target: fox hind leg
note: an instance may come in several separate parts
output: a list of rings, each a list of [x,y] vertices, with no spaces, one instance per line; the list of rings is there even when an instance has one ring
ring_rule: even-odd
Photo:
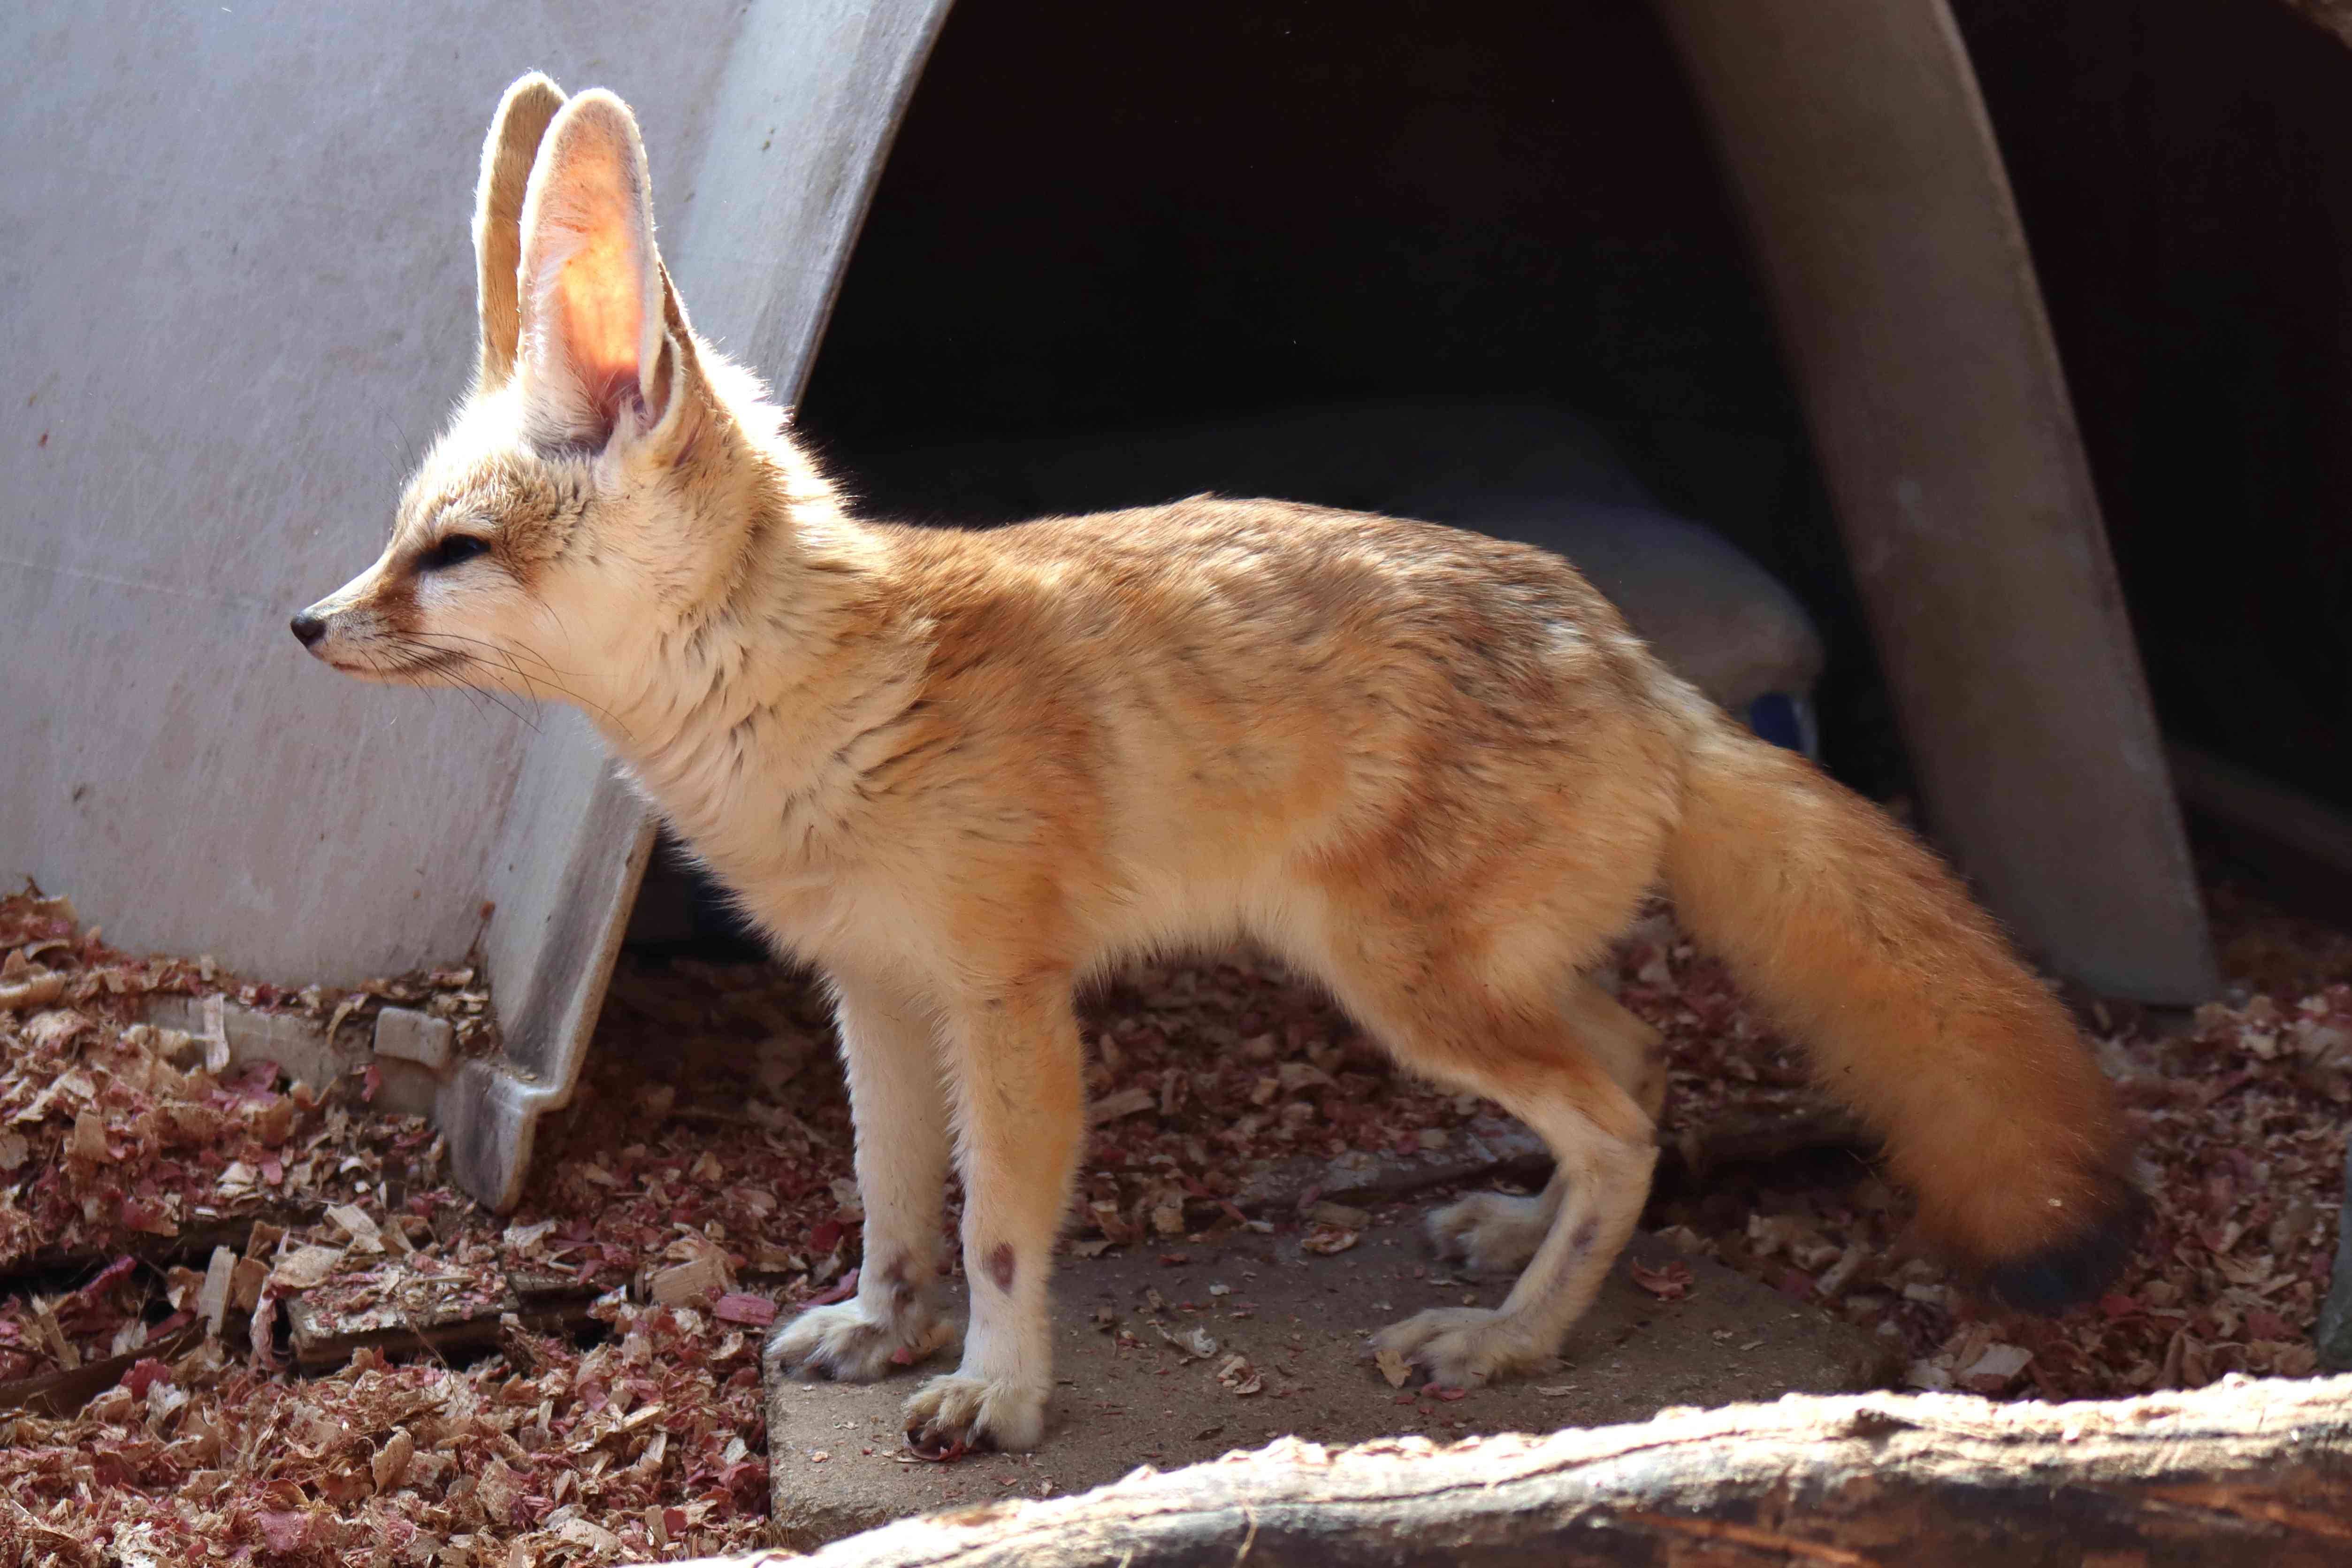
[[[1592,1300],[1634,1228],[1649,1189],[1656,1152],[1653,1120],[1611,1070],[1607,1048],[1594,1049],[1553,998],[1539,992],[1517,998],[1480,977],[1454,973],[1433,960],[1408,963],[1384,954],[1380,961],[1341,963],[1331,978],[1341,999],[1412,1068],[1495,1099],[1544,1138],[1559,1162],[1554,1182],[1544,1196],[1508,1211],[1507,1230],[1523,1237],[1549,1207],[1528,1263],[1500,1309],[1444,1309],[1426,1311],[1381,1331],[1374,1348],[1400,1352],[1439,1386],[1472,1387],[1548,1362]]]
[[[1583,974],[1575,975],[1561,995],[1560,1007],[1570,1027],[1654,1124],[1661,1114],[1666,1085],[1666,1066],[1661,1033],[1618,1002],[1608,991]]]
[[[1639,1110],[1605,1079],[1601,1097],[1538,1091],[1505,1101],[1545,1137],[1559,1159],[1559,1203],[1529,1261],[1499,1310],[1439,1308],[1391,1325],[1374,1338],[1375,1348],[1399,1351],[1440,1386],[1468,1388],[1547,1363],[1597,1294],[1611,1266],[1631,1236],[1646,1197],[1657,1152],[1645,1122],[1629,1133],[1609,1126]],[[1594,1106],[1590,1098],[1612,1098],[1616,1105]]]
[[[1439,1256],[1462,1262],[1475,1272],[1500,1272],[1520,1268],[1536,1255],[1564,1200],[1568,1181],[1563,1168],[1556,1169],[1540,1195],[1524,1196],[1488,1192],[1472,1194],[1429,1215],[1430,1238]],[[1661,1036],[1593,982],[1580,974],[1571,979],[1560,1001],[1561,1013],[1580,1041],[1654,1124],[1662,1106],[1666,1079]]]
[[[1431,1243],[1439,1257],[1463,1264],[1473,1274],[1496,1274],[1517,1270],[1533,1258],[1551,1226],[1567,1193],[1567,1178],[1557,1167],[1541,1193],[1530,1196],[1489,1191],[1470,1194],[1429,1214],[1426,1224]]]

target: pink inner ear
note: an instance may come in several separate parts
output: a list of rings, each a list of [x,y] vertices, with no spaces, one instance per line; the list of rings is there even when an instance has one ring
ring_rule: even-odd
[[[556,293],[562,342],[582,389],[605,415],[616,414],[625,401],[640,398],[641,297],[632,248],[621,224],[586,233],[579,249],[565,261]]]

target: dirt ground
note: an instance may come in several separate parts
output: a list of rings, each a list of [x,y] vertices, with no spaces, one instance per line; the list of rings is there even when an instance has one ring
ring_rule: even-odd
[[[760,1545],[770,1527],[771,1464],[818,1468],[804,1434],[770,1442],[757,1347],[776,1315],[845,1292],[858,1257],[847,1116],[821,1006],[804,981],[766,966],[625,961],[576,1101],[547,1125],[520,1210],[497,1219],[453,1191],[432,1129],[370,1107],[371,1076],[316,1086],[226,1058],[212,1039],[141,1024],[158,994],[360,1020],[388,1000],[449,1017],[467,1049],[491,1048],[486,1001],[467,969],[396,978],[346,994],[248,984],[199,959],[139,959],[114,952],[61,900],[0,900],[0,1562],[589,1563],[711,1554]],[[2010,1397],[2079,1397],[2200,1385],[2231,1372],[2303,1374],[2332,1251],[2352,1076],[2352,940],[2281,918],[2233,888],[2213,891],[2232,994],[2189,1019],[2090,1005],[2084,1013],[2137,1123],[2156,1219],[2141,1252],[2103,1300],[2052,1321],[1993,1314],[1907,1243],[1904,1200],[1875,1177],[1843,1121],[1815,1105],[1792,1058],[1661,916],[1625,943],[1616,974],[1625,1002],[1667,1032],[1675,1058],[1653,1282],[1720,1306],[1714,1264],[1887,1355],[1898,1382]],[[1136,971],[1087,1004],[1097,1122],[1067,1249],[1078,1264],[1192,1278],[1253,1245],[1340,1268],[1426,1267],[1391,1179],[1540,1178],[1494,1109],[1397,1075],[1319,995],[1247,957]],[[1172,1313],[1063,1295],[1063,1331],[1110,1347],[1232,1317],[1229,1304],[1160,1289]],[[1321,1375],[1440,1436],[1488,1420],[1427,1396],[1401,1406],[1373,1367],[1333,1359]],[[1235,1335],[1207,1326],[1223,1354],[1178,1362],[1237,1410],[1236,1445],[1282,1425],[1277,1403],[1217,1381]],[[1407,1306],[1386,1280],[1330,1295],[1326,1354]],[[1583,1418],[1526,1389],[1496,1398],[1496,1422]],[[888,1431],[865,1419],[854,1456],[898,1468]],[[1627,1271],[1617,1289],[1681,1307]],[[1121,1323],[1097,1336],[1092,1308],[1109,1305]]]
[[[1308,1248],[1311,1231],[1282,1236],[1242,1231],[1171,1254],[1136,1248],[1065,1262],[1055,1279],[1055,1394],[1046,1439],[1033,1455],[976,1455],[950,1465],[920,1463],[900,1442],[900,1404],[923,1374],[944,1368],[946,1357],[877,1385],[805,1384],[771,1373],[768,1421],[775,1532],[781,1543],[806,1548],[912,1514],[1010,1495],[1049,1496],[1107,1485],[1142,1467],[1166,1470],[1292,1436],[1334,1447],[1380,1437],[1420,1436],[1440,1443],[1498,1432],[1536,1432],[1644,1420],[1664,1408],[1769,1400],[1791,1392],[1838,1393],[1880,1386],[1900,1368],[1892,1345],[1654,1237],[1638,1237],[1549,1373],[1469,1391],[1429,1389],[1400,1365],[1376,1366],[1364,1346],[1368,1330],[1430,1306],[1498,1305],[1509,1280],[1458,1278],[1431,1262],[1420,1238],[1421,1205],[1407,1201],[1367,1213],[1357,1244],[1329,1255]]]

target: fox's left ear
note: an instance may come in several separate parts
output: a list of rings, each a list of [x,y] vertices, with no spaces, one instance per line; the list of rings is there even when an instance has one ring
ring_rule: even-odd
[[[565,102],[547,129],[530,174],[520,217],[519,383],[532,436],[544,445],[604,447],[617,437],[641,437],[674,427],[689,403],[685,382],[693,373],[691,341],[656,248],[647,167],[636,123],[625,102],[607,91],[593,89]]]
[[[518,287],[521,212],[536,154],[547,129],[566,100],[559,87],[544,75],[531,71],[510,85],[502,97],[482,150],[473,233],[477,256],[479,333],[477,384],[478,391],[495,391],[513,374],[520,331]]]

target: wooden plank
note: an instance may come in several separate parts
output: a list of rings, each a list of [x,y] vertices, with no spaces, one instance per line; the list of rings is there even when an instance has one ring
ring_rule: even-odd
[[[137,1350],[0,1385],[0,1413],[21,1411],[50,1417],[69,1418],[100,1394],[115,1386],[141,1360],[171,1361],[201,1341],[202,1325],[190,1324]]]
[[[399,1283],[362,1307],[346,1308],[303,1294],[286,1302],[292,1358],[297,1370],[309,1373],[330,1372],[345,1364],[362,1349],[374,1349],[394,1358],[421,1353],[443,1358],[460,1357],[499,1345],[504,1334],[503,1320],[512,1317],[518,1328],[540,1333],[570,1336],[593,1323],[590,1310],[599,1294],[568,1280],[509,1273],[500,1296],[482,1301],[476,1293],[446,1292],[430,1281]]]
[[[2008,184],[1967,56],[1943,0],[1660,0],[1748,224],[1936,834],[2028,950],[2100,993],[2156,1002],[2193,1003],[2220,984],[2178,809],[2060,366]]]

